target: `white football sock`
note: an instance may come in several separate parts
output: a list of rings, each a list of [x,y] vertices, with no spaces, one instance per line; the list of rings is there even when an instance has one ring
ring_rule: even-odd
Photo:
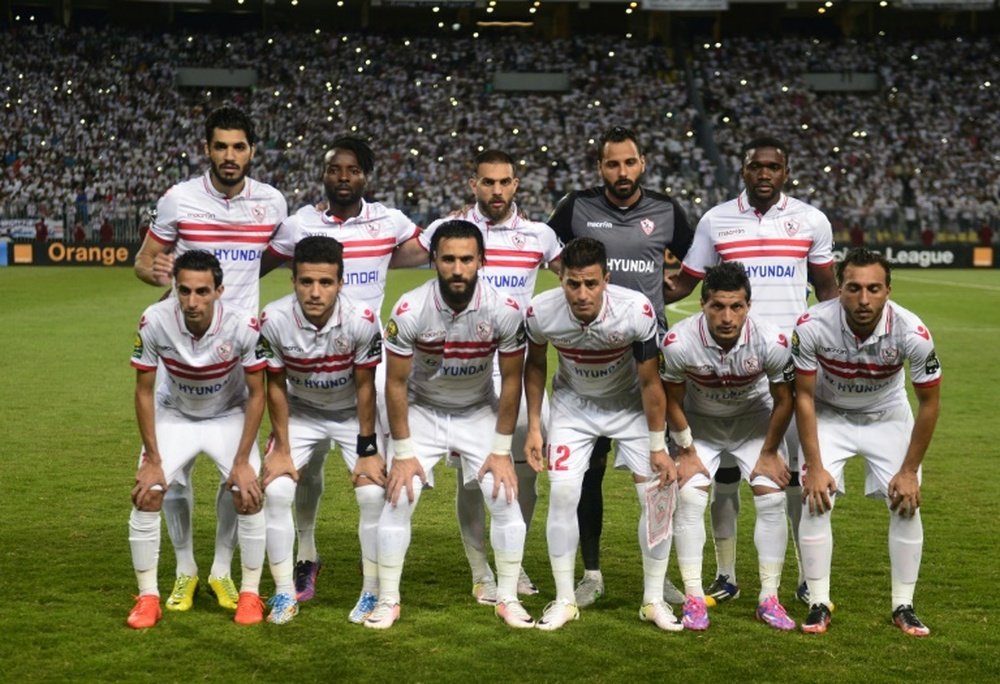
[[[800,525],[800,545],[803,569],[810,594],[810,603],[815,604],[822,603],[830,605],[830,583],[833,542],[831,519],[832,509],[820,515],[811,515],[806,507],[809,504],[803,504],[802,519]],[[831,506],[835,501],[835,497],[831,497]]]
[[[294,586],[293,573],[294,569],[293,552],[295,534],[292,507],[297,483],[289,477],[283,476],[275,479],[265,488],[264,510],[266,525],[266,543],[267,555],[275,585],[275,594],[288,593],[294,595]]]
[[[577,508],[580,498],[582,479],[550,481],[549,508],[546,529],[547,545],[556,587],[557,599],[570,603],[575,603],[574,582],[575,562],[579,539]]]
[[[890,518],[888,535],[890,560],[892,575],[892,610],[902,605],[912,605],[922,557],[923,537],[922,523],[919,508],[911,519],[890,511]]]
[[[517,585],[521,564],[526,533],[526,528],[518,501],[507,504],[507,489],[501,485],[496,499],[491,498],[495,480],[492,473],[487,473],[480,482],[481,498],[486,502],[491,515],[490,538],[496,564],[498,595],[498,601],[505,602],[517,599]]]
[[[787,546],[788,528],[786,520],[786,498],[783,492],[774,492],[755,496],[754,501],[756,512],[754,539],[758,556],[759,572],[761,587],[759,595],[759,602],[772,595],[777,596]]]
[[[677,506],[674,519],[674,542],[676,546],[678,565],[684,585],[684,593],[698,597],[704,597],[702,582],[703,553],[706,537],[704,514],[708,504],[708,493],[692,486],[685,486],[678,491]]]
[[[159,595],[158,589],[157,576],[161,531],[160,522],[160,513],[156,511],[139,511],[133,507],[129,521],[129,541],[133,564],[137,580],[139,595]]]
[[[378,524],[385,502],[385,488],[375,485],[365,485],[354,488],[354,492],[359,509],[359,518],[358,533],[362,556],[363,591],[376,593],[378,586]]]
[[[663,601],[663,595],[664,579],[666,575],[671,539],[664,540],[652,547],[648,545],[647,523],[648,511],[646,497],[647,483],[635,483],[640,506],[640,516],[638,524],[638,536],[643,562],[643,604]]]
[[[265,558],[266,540],[266,521],[264,511],[248,515],[237,515],[238,532],[241,560],[241,583],[240,592],[248,592],[259,594],[259,586]]]
[[[394,508],[388,501],[383,507],[378,524],[378,574],[379,600],[394,603],[400,603],[400,585],[405,557],[411,538],[411,524],[412,516],[420,497],[422,486],[420,480],[414,477],[414,502],[410,504],[404,487]]]

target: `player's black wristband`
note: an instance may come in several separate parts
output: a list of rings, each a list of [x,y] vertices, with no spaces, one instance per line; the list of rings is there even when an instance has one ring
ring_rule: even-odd
[[[358,457],[368,457],[378,455],[378,449],[375,435],[364,436],[359,434],[357,438],[357,451]]]

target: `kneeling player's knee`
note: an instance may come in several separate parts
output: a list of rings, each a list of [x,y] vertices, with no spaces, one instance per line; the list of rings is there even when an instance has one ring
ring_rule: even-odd
[[[274,508],[291,507],[293,503],[296,489],[296,483],[290,476],[281,476],[271,481],[265,489],[265,506],[269,508]]]

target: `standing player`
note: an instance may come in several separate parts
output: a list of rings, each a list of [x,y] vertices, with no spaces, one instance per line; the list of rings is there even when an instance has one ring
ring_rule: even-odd
[[[890,514],[888,540],[892,578],[891,601],[893,622],[908,636],[927,636],[930,630],[917,618],[912,605],[922,552],[923,534],[920,512],[921,464],[931,440],[939,413],[941,370],[930,332],[915,314],[889,300],[891,289],[891,266],[881,254],[862,248],[852,249],[838,265],[839,300],[821,303],[808,310],[797,322],[791,343],[796,372],[796,415],[804,458],[803,513],[800,531],[801,549],[812,604],[802,630],[808,633],[825,633],[830,622],[830,581],[833,544],[831,518],[836,494],[844,492],[843,467],[854,454],[865,458],[865,495],[885,499]],[[905,390],[904,363],[908,363],[918,406],[915,422]]]
[[[832,252],[833,240],[830,222],[820,210],[781,192],[789,173],[789,149],[775,138],[761,137],[744,145],[742,175],[746,190],[736,198],[713,207],[699,221],[694,240],[678,275],[666,281],[668,303],[680,300],[691,292],[709,267],[723,261],[739,261],[745,265],[754,293],[754,316],[775,326],[789,336],[796,320],[807,308],[808,282],[812,282],[817,298],[821,301],[836,297]],[[739,587],[735,572],[736,540],[736,522],[739,510],[740,470],[727,454],[715,476],[711,513],[718,568],[716,578],[707,590],[711,602],[722,602],[739,597]],[[794,539],[798,539],[798,523],[801,513],[797,434],[793,427],[785,436],[785,449],[791,470],[791,479],[786,489],[786,504]],[[808,604],[807,589],[800,566],[797,597]]]
[[[591,237],[604,243],[608,257],[608,271],[614,284],[638,291],[652,302],[661,338],[667,327],[664,311],[664,262],[672,255],[683,260],[694,236],[685,215],[676,201],[665,195],[640,186],[645,167],[645,157],[634,132],[627,128],[616,126],[606,131],[599,141],[598,169],[604,186],[570,193],[559,202],[548,222],[565,245],[575,237]],[[603,595],[604,585],[600,567],[600,541],[603,517],[602,483],[611,441],[603,437],[594,447],[589,468],[583,482],[579,516],[581,553],[586,571],[576,591],[577,602],[581,607],[588,606]],[[668,580],[664,589],[667,600],[672,603],[683,603],[684,597]]]
[[[704,520],[709,487],[724,453],[734,458],[753,491],[756,510],[755,544],[757,548],[761,586],[756,616],[771,627],[787,631],[796,627],[777,598],[788,538],[783,489],[790,475],[779,448],[793,412],[792,383],[794,376],[787,336],[750,314],[751,285],[742,264],[729,261],[707,269],[701,291],[702,312],[675,325],[664,338],[662,376],[667,394],[667,420],[679,450],[677,467],[680,486],[674,525],[678,562],[687,594],[682,621],[686,629],[705,630],[709,624],[702,582],[703,550],[706,538]]]
[[[459,219],[440,224],[429,247],[437,278],[401,296],[384,331],[388,363],[386,393],[392,439],[386,501],[379,521],[378,538],[379,603],[364,624],[370,628],[389,629],[400,616],[400,579],[410,538],[411,520],[426,473],[446,454],[458,452],[467,486],[477,481],[492,516],[490,536],[496,562],[498,595],[495,613],[513,628],[531,628],[535,623],[516,598],[526,529],[517,500],[517,480],[511,456],[511,443],[520,399],[524,349],[523,317],[517,302],[476,278],[484,257],[483,235],[475,225]],[[498,400],[494,393],[492,378],[493,356],[498,352],[502,386]],[[483,438],[493,432],[491,447]]]
[[[261,354],[268,359],[268,403],[274,440],[264,462],[265,509],[268,532],[268,556],[276,587],[268,620],[279,625],[288,622],[299,612],[293,576],[294,524],[292,510],[298,474],[313,459],[324,459],[333,441],[338,445],[351,475],[360,516],[358,532],[362,551],[363,584],[361,594],[348,619],[361,624],[374,607],[377,590],[377,525],[384,501],[384,462],[377,444],[375,425],[375,367],[381,360],[381,331],[377,315],[367,305],[353,300],[342,292],[343,248],[335,239],[319,236],[304,237],[295,247],[292,268],[294,293],[266,306],[261,316]]]
[[[550,485],[547,542],[557,595],[537,624],[539,629],[554,631],[580,615],[573,585],[579,530],[576,514],[583,480],[595,444],[602,435],[617,439],[616,467],[631,469],[640,503],[639,540],[643,561],[644,587],[640,618],[671,632],[683,628],[662,598],[670,545],[669,537],[650,546],[647,534],[647,492],[649,480],[658,480],[660,488],[675,480],[675,466],[665,450],[665,395],[657,373],[658,331],[653,305],[641,293],[609,284],[605,247],[599,241],[581,237],[567,244],[561,256],[561,289],[544,292],[532,300],[525,321],[530,342],[525,371],[525,387],[528,404],[529,429],[525,447],[530,462],[539,472],[547,461]],[[560,362],[553,382],[547,451],[544,455],[540,409],[547,376],[547,343],[555,345]]]
[[[275,229],[288,215],[284,197],[274,188],[249,178],[248,174],[255,150],[256,137],[254,124],[244,112],[231,107],[222,107],[212,112],[205,122],[205,153],[211,165],[205,174],[173,186],[158,202],[156,217],[136,257],[135,272],[139,279],[152,285],[169,285],[175,257],[195,248],[213,252],[222,265],[225,281],[223,299],[227,304],[255,314],[259,308],[259,267],[262,253]],[[194,557],[192,528],[193,496],[191,477],[193,466],[192,461],[165,494],[163,505],[169,535],[176,553],[177,576],[174,588],[166,603],[167,610],[189,610],[198,582],[198,569]],[[221,606],[235,610],[238,595],[230,574],[236,539],[236,517],[221,485],[216,498],[218,521],[214,558],[208,581]]]
[[[518,186],[514,160],[506,152],[493,149],[478,153],[473,162],[474,176],[468,181],[477,203],[457,217],[475,224],[483,234],[486,258],[480,275],[486,282],[512,297],[524,312],[534,292],[538,270],[542,265],[557,262],[562,247],[554,233],[546,224],[528,220],[520,216],[513,198]],[[486,555],[484,502],[477,488],[458,487],[456,507],[462,539],[472,573],[473,595],[481,604],[492,605],[496,603],[497,592],[495,579]],[[514,434],[512,449],[518,481],[518,498],[526,525],[530,525],[537,499],[536,472],[524,460],[524,442],[527,424],[526,407],[522,404]],[[428,226],[418,239],[419,244],[428,252],[436,229],[449,219],[441,219]],[[517,591],[522,594],[534,594],[538,591],[522,568]],[[493,376],[495,391],[500,392],[501,379],[499,362],[495,362]],[[459,461],[459,482],[464,481]],[[543,413],[547,415],[548,405],[544,400]],[[426,252],[419,258],[426,263]]]
[[[262,493],[257,478],[260,462],[256,439],[264,408],[264,363],[256,358],[255,350],[259,326],[254,315],[222,303],[223,274],[218,260],[208,252],[193,250],[178,256],[173,265],[177,296],[147,308],[140,321],[131,361],[137,370],[135,406],[143,447],[132,495],[133,507],[129,525],[129,539],[140,596],[126,623],[136,629],[153,627],[161,616],[157,578],[160,537],[160,513],[165,491],[182,477],[183,469],[202,451],[215,461],[237,513],[238,533],[243,568],[234,621],[241,624],[253,624],[263,620],[263,607],[258,592],[265,551],[265,519],[261,509]],[[154,386],[160,361],[167,371],[154,397]]]
[[[374,173],[374,153],[365,141],[355,137],[343,136],[335,139],[323,159],[323,183],[327,201],[325,206],[305,206],[281,225],[264,257],[261,270],[262,275],[291,258],[297,243],[306,236],[324,236],[336,239],[344,246],[342,279],[345,290],[358,304],[364,304],[380,318],[388,267],[396,252],[401,248],[408,254],[418,253],[425,263],[426,256],[415,241],[420,229],[401,212],[364,199],[369,177]],[[315,595],[316,580],[322,566],[315,539],[315,525],[324,484],[325,455],[312,457],[299,475],[295,506],[298,547],[295,582],[298,601],[308,601]],[[375,381],[378,388],[385,386],[382,371],[378,369]],[[379,412],[384,411],[384,399],[378,396]]]

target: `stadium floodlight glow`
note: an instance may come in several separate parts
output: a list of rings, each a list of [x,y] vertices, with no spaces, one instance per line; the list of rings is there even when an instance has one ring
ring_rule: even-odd
[[[832,167],[828,165],[827,165],[823,167],[823,171],[826,173],[830,173],[832,169]]]
[[[912,54],[910,58],[913,61],[917,61],[919,60],[919,56],[916,54]]]
[[[484,151],[485,148],[481,145],[480,144],[477,148],[477,151],[480,152]]]
[[[410,45],[410,41],[407,39],[403,41],[404,46],[409,47]]]
[[[694,131],[688,130],[686,133],[686,137],[690,138],[694,136]]]
[[[807,123],[803,123],[802,125],[801,123],[801,129],[804,130],[804,131],[809,129],[809,125]]]
[[[625,9],[625,13],[628,15],[632,14],[633,10],[631,7]]]
[[[889,3],[888,2],[887,0],[880,0],[879,5],[879,6],[883,8],[887,7]]]
[[[273,45],[273,38],[269,38],[267,41],[268,46],[269,45]]]
[[[187,42],[189,43],[193,42],[193,36],[188,36],[187,38]]]
[[[709,50],[711,47],[711,45],[709,43],[706,43],[702,45],[705,50]]]
[[[493,7],[491,6],[489,7],[487,7],[486,12],[489,14],[493,13]]]
[[[610,50],[608,53],[608,57],[611,58],[612,58],[616,55],[615,54],[614,50]]]
[[[419,150],[415,149],[416,148],[411,148],[410,150],[410,154],[413,156],[419,156]]]
[[[832,8],[833,6],[833,2],[829,0],[827,0],[824,4],[825,7],[828,8]]]
[[[315,35],[320,35],[321,31],[322,30],[318,28],[314,30]]]
[[[749,82],[745,79],[740,79],[739,84],[742,86],[746,86],[748,83]]]
[[[298,4],[298,0],[291,0],[291,3],[289,3],[293,6],[297,6]]]
[[[721,49],[722,47],[722,43],[720,42],[716,42],[713,46],[717,49]]]
[[[840,151],[840,147],[839,146],[835,146],[832,148],[832,152],[837,153],[841,152]]]
[[[274,92],[273,90],[273,96],[276,97],[280,96],[280,92],[279,90],[275,90]]]
[[[438,13],[440,12],[440,8],[439,6],[436,6],[432,7],[432,12],[434,13]]]
[[[986,88],[988,88],[992,86],[991,81],[988,80],[983,83],[983,87]]]
[[[532,14],[536,13],[537,9],[536,7],[532,7],[527,11]]]
[[[547,152],[548,150],[548,146],[546,145],[542,145],[539,149],[543,152]]]
[[[730,117],[726,116],[724,116],[723,115],[722,122],[726,124],[730,123]]]
[[[518,128],[513,128],[512,130],[512,134],[516,136],[520,132]]]
[[[780,88],[783,93],[787,93],[789,90],[788,86],[784,85]]]
[[[791,181],[793,186],[797,186],[799,185],[799,181],[796,179]]]
[[[300,72],[304,72],[305,68],[305,66],[303,65],[299,65],[298,69]]]
[[[826,13],[826,9],[825,7],[821,7],[816,11],[821,15]]]

